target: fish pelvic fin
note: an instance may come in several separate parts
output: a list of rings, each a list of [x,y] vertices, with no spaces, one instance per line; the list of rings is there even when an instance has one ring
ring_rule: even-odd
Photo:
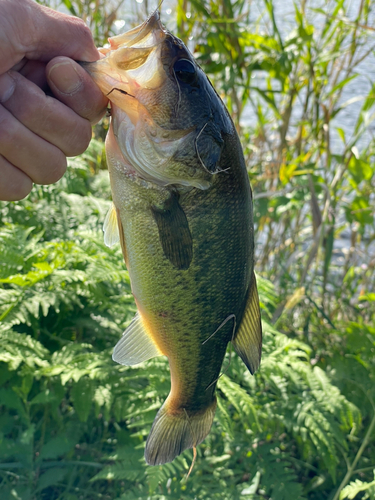
[[[120,238],[118,226],[116,208],[113,202],[106,215],[103,227],[105,245],[111,248],[114,245],[119,242]]]
[[[248,294],[245,308],[241,322],[232,341],[234,349],[241,358],[251,373],[252,375],[259,368],[261,356],[262,344],[262,332],[261,319],[258,294],[255,274],[254,272]]]
[[[122,337],[116,345],[113,352],[112,359],[116,362],[123,365],[130,366],[140,363],[154,357],[162,355],[162,353],[149,335],[146,330],[140,315],[136,314],[128,328],[124,332]]]
[[[105,245],[111,248],[120,241],[122,251],[127,268],[129,269],[129,264],[126,246],[123,227],[122,224],[119,211],[115,206],[113,202],[106,216],[103,226],[104,238]]]
[[[204,440],[211,428],[216,408],[216,397],[210,406],[198,412],[192,412],[187,409],[183,408],[176,411],[170,411],[168,403],[169,397],[163,405],[156,416],[146,443],[145,454],[145,459],[148,465],[161,465],[172,461],[185,450],[190,448],[194,448]]]

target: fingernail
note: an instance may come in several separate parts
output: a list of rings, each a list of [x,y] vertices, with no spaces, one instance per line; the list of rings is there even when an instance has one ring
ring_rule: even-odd
[[[3,103],[7,101],[12,95],[15,89],[16,83],[15,78],[11,77],[9,73],[4,73],[4,74],[0,76],[0,103]]]
[[[75,94],[83,85],[83,83],[72,63],[68,61],[64,62],[54,64],[49,72],[48,76],[52,82],[61,93],[71,95]]]

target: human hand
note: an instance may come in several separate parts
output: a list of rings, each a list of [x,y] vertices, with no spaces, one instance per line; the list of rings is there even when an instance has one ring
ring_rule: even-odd
[[[104,113],[107,101],[89,75],[73,60],[94,61],[101,57],[95,46],[89,29],[82,20],[52,10],[35,3],[31,0],[0,0],[0,200],[18,200],[23,198],[32,190],[32,183],[49,184],[58,181],[66,170],[66,157],[81,154],[87,147],[91,138],[91,125],[99,120]],[[48,87],[56,98],[44,94]]]

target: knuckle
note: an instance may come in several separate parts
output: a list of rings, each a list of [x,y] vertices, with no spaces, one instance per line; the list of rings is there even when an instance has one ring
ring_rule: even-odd
[[[86,120],[77,124],[76,128],[72,130],[70,137],[70,144],[66,152],[67,156],[76,156],[83,153],[87,148],[91,140],[92,136],[92,131],[91,124]]]
[[[90,122],[92,126],[95,125],[102,119],[106,112],[107,107],[104,107],[98,112],[90,118]]]
[[[24,175],[22,180],[12,184],[8,188],[8,201],[15,201],[24,199],[32,190],[33,184],[30,178]]]
[[[72,20],[73,24],[74,23],[75,27],[78,31],[83,43],[92,44],[92,35],[91,31],[89,27],[85,22],[84,20],[76,17],[72,18]]]
[[[54,183],[60,180],[66,171],[67,165],[67,161],[65,155],[60,151],[58,151],[54,158],[52,162],[49,162],[42,168],[41,177],[39,180],[34,179],[36,183],[45,185]]]
[[[61,151],[56,148],[53,154],[48,154],[48,160],[44,159],[39,159],[36,164],[32,167],[32,174],[30,174],[34,183],[41,185],[47,185],[52,184],[56,182],[61,179],[64,174],[66,170],[67,165],[67,161],[65,155]]]
[[[11,201],[16,201],[25,198],[30,192],[32,188],[32,180],[25,173],[7,161],[4,157],[0,155],[0,200]]]
[[[0,136],[1,138],[0,143],[3,147],[7,148],[15,136],[15,132],[14,121],[9,113],[0,105]]]

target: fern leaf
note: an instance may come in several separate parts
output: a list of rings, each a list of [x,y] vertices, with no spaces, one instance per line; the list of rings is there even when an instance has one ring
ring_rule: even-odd
[[[348,499],[351,500],[355,499],[358,494],[365,492],[365,494],[360,498],[374,500],[375,498],[375,480],[369,483],[364,482],[358,479],[357,480],[353,481],[345,487],[343,489],[340,493],[339,499],[342,500]],[[375,470],[374,475],[375,477]]]

